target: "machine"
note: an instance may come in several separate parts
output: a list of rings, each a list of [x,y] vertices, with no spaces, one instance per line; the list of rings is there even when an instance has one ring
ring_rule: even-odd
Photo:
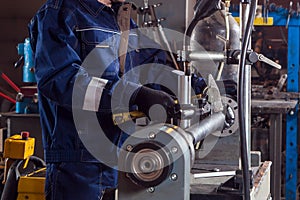
[[[182,199],[186,200],[193,199],[271,199],[270,188],[270,177],[271,161],[261,162],[259,152],[250,154],[250,75],[251,64],[261,61],[280,69],[281,66],[262,55],[252,51],[250,46],[248,45],[256,9],[257,1],[241,1],[240,8],[240,30],[236,31],[237,26],[229,13],[230,1],[225,1],[225,5],[219,0],[211,1],[198,0],[194,7],[194,16],[185,32],[183,40],[183,49],[177,51],[177,63],[180,72],[176,73],[178,77],[178,100],[181,107],[181,116],[173,116],[172,124],[151,124],[140,129],[129,137],[121,148],[118,167],[120,171],[118,194],[119,200],[140,199]],[[147,14],[151,16],[144,25],[151,24],[158,28],[164,44],[168,44],[165,38],[160,24],[153,10],[157,5],[149,5],[149,1],[144,1],[144,6],[140,9],[143,15]],[[196,99],[192,96],[191,77],[193,73],[200,74],[204,77],[207,83],[207,87]],[[219,27],[212,28],[215,24],[225,30],[220,30],[213,36],[218,38],[205,38],[207,45],[214,43],[214,39],[219,43],[209,49],[197,49],[193,42],[205,35],[215,31]],[[209,153],[203,153],[207,147],[210,151],[219,144],[224,145],[219,150],[219,155],[210,160],[205,158]],[[231,152],[231,148],[240,153],[232,162],[226,164],[226,151]],[[213,138],[224,138],[221,143],[212,142]],[[224,21],[220,23],[218,15],[220,11]],[[206,33],[197,32],[206,28]],[[242,43],[235,42],[241,38]],[[227,72],[225,77],[222,70]]]
[[[180,42],[180,48],[175,48],[170,38],[169,31],[164,29],[161,24],[164,18],[157,18],[155,9],[163,4],[150,4],[148,0],[145,0],[143,6],[139,8],[139,13],[144,21],[141,25],[145,27],[152,27],[156,33],[154,39],[164,45],[170,56],[170,60],[176,68],[171,75],[176,83],[172,89],[177,97],[177,102],[180,107],[180,113],[173,116],[167,116],[170,123],[162,123],[148,122],[140,125],[137,118],[144,115],[140,113],[130,113],[114,115],[115,124],[119,125],[134,118],[137,131],[129,136],[120,149],[118,162],[119,178],[118,182],[117,199],[122,200],[136,200],[140,199],[153,200],[175,199],[181,200],[214,199],[249,199],[256,200],[271,199],[271,161],[261,162],[260,152],[250,152],[250,120],[251,98],[250,69],[252,64],[258,61],[266,62],[276,68],[281,68],[278,64],[262,55],[252,51],[249,42],[256,8],[257,0],[242,0],[240,4],[240,25],[235,21],[229,13],[230,1],[212,0],[197,0],[194,6],[194,14]],[[40,186],[37,191],[21,190],[28,180],[20,179],[18,199],[42,198]],[[193,76],[202,76],[206,83],[206,87],[197,92],[192,89]],[[44,167],[44,163],[39,161],[38,169]],[[23,158],[17,158],[28,160],[32,153]],[[22,140],[18,137],[21,143],[29,143]],[[14,140],[13,144],[19,143]]]

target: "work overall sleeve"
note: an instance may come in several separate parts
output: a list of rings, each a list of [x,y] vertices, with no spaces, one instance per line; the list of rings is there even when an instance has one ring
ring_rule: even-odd
[[[112,92],[102,92],[105,90],[113,90],[112,83],[106,79],[95,76],[88,73],[85,68],[81,66],[83,61],[80,55],[80,41],[76,32],[76,18],[71,12],[59,10],[49,7],[43,10],[42,10],[34,17],[29,26],[31,45],[35,55],[35,70],[38,86],[39,94],[44,96],[51,101],[59,105],[69,109],[75,108],[93,111],[98,111],[102,95],[108,95]],[[131,87],[137,88],[136,84],[127,84]],[[72,100],[76,99],[76,106]],[[129,88],[124,87],[123,90],[127,90]]]
[[[35,73],[37,80],[39,93],[47,98],[51,101],[56,103],[61,106],[68,108],[71,108],[72,104],[72,93],[75,80],[79,73],[81,77],[82,87],[75,89],[79,90],[85,90],[92,79],[80,65],[82,62],[79,56],[80,46],[77,38],[73,31],[75,25],[72,14],[66,12],[62,14],[58,14],[59,10],[52,8],[48,8],[41,11],[30,21],[29,28],[31,44],[34,53],[35,69]],[[105,80],[103,80],[103,85],[105,85]]]

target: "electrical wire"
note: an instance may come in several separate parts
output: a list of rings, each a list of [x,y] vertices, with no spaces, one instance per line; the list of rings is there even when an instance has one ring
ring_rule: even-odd
[[[246,127],[245,111],[247,106],[244,101],[245,93],[249,91],[245,91],[245,86],[246,58],[248,47],[250,40],[252,30],[252,26],[254,21],[256,11],[257,1],[258,0],[251,0],[249,16],[246,26],[244,35],[243,36],[242,40],[241,55],[239,65],[239,73],[238,96],[239,118],[240,131],[241,149],[241,159],[243,178],[244,194],[245,200],[250,200],[250,178],[249,169],[247,148]]]

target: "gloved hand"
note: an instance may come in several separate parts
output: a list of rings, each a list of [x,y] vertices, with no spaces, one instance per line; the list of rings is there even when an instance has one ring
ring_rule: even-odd
[[[142,112],[148,116],[149,118],[149,111],[152,106],[156,104],[163,106],[166,111],[168,117],[171,118],[176,114],[179,112],[179,105],[175,103],[175,101],[170,95],[165,92],[157,90],[152,89],[148,87],[142,86],[136,91],[135,91],[130,100],[130,104],[132,105],[136,105],[138,106],[138,110]]]

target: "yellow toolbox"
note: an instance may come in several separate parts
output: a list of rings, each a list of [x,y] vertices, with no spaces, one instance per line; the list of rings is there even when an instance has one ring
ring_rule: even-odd
[[[23,136],[27,134],[23,134],[21,135],[14,135],[10,137],[5,140],[4,151],[4,158],[19,159],[25,159],[33,155],[34,153],[35,138],[25,137]]]

